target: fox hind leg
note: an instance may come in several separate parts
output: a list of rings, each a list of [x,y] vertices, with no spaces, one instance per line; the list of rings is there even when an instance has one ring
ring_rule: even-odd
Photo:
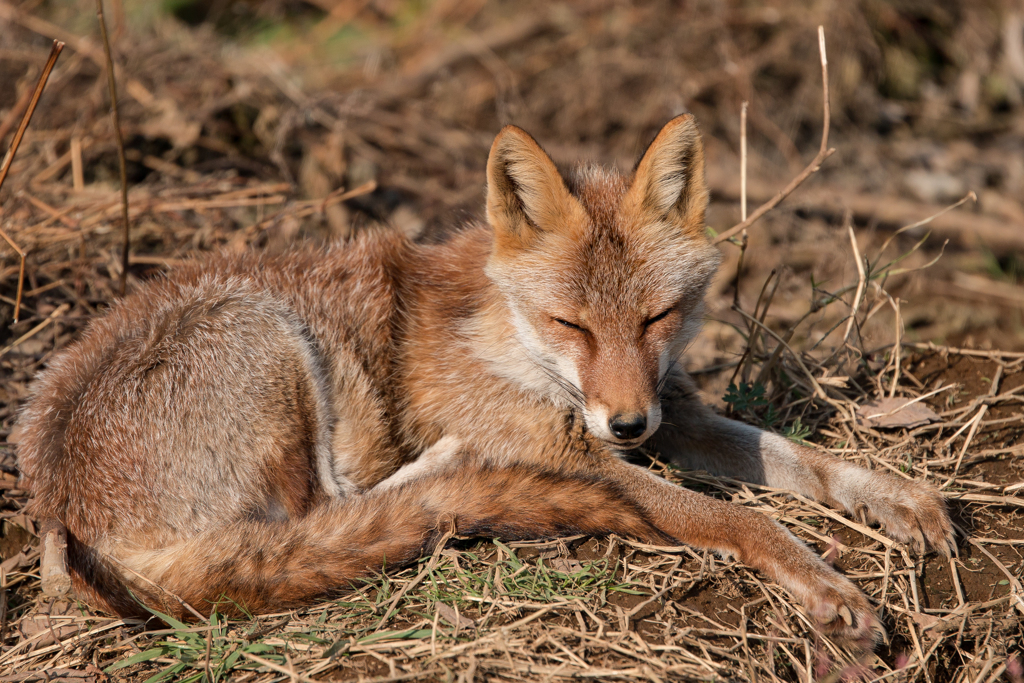
[[[433,475],[445,468],[457,459],[463,454],[463,443],[454,436],[445,436],[420,454],[415,460],[404,465],[388,478],[373,487],[373,491],[382,491],[401,486],[416,479]]]

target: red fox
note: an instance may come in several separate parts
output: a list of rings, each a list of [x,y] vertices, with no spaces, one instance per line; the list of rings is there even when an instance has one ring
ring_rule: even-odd
[[[301,605],[388,566],[413,562],[446,531],[511,539],[614,533],[662,544],[688,544],[734,556],[790,591],[827,630],[870,642],[881,630],[867,596],[778,524],[760,513],[680,488],[623,458],[643,444],[678,465],[794,491],[883,524],[894,538],[950,552],[953,539],[943,497],[926,485],[854,466],[821,451],[719,416],[701,403],[679,360],[702,319],[703,297],[720,258],[705,236],[706,190],[702,142],[692,116],[683,115],[666,124],[628,177],[597,166],[580,166],[564,178],[533,137],[510,125],[497,135],[487,161],[486,222],[468,226],[442,244],[417,244],[390,230],[369,231],[347,244],[298,250],[281,256],[219,256],[186,265],[115,304],[41,374],[20,417],[19,459],[34,516],[59,520],[69,531],[69,565],[77,596],[99,608],[123,615],[141,612],[140,601],[180,617],[227,600],[252,611]]]

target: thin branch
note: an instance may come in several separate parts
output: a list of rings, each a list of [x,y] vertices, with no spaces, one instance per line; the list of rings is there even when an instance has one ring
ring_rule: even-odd
[[[50,55],[39,78],[34,92],[9,149],[0,167],[0,188],[2,188],[21,142],[47,83],[48,79],[66,43],[55,40],[52,46]],[[13,317],[14,322],[18,322],[21,304],[24,281],[26,252],[21,249],[4,231],[0,229],[0,236],[19,254],[20,260],[19,277]]]
[[[741,108],[740,126],[741,130],[740,136],[741,166],[741,220],[747,220],[747,208],[746,204],[747,194],[746,188],[747,182],[747,114],[748,102],[744,101]],[[748,244],[748,236],[746,230],[743,230],[740,242],[741,249],[737,264],[733,287],[734,291],[733,298],[733,305],[738,306],[740,302],[740,281],[744,265],[745,255]]]
[[[54,310],[49,316],[34,327],[11,343],[0,350],[0,357],[4,356],[13,349],[39,332],[44,329],[70,308],[70,303],[63,303]]]
[[[778,275],[778,269],[773,268],[763,284],[754,308],[754,316],[758,318],[758,312],[761,308],[761,303],[766,303],[760,315],[759,319],[763,322],[770,307],[781,279]],[[749,367],[752,362],[752,356],[756,340],[755,335],[759,332],[758,328],[748,325],[748,331],[747,342],[743,352],[730,379],[730,384],[734,384],[738,375],[742,377],[742,381],[746,382],[749,378]],[[765,301],[765,293],[775,277],[774,286]],[[739,306],[738,301],[734,301],[734,306]]]
[[[818,30],[823,86],[823,128],[819,152],[803,171],[773,197],[759,207],[750,215],[737,224],[713,238],[712,244],[718,244],[749,227],[762,216],[780,203],[809,177],[819,169],[821,164],[834,153],[836,149],[828,147],[828,140],[830,125],[830,111],[827,60],[823,26],[819,26]]]
[[[117,144],[120,170],[121,194],[123,229],[122,265],[120,277],[119,290],[121,295],[125,295],[129,261],[130,235],[126,163],[123,135],[120,124],[118,100],[112,55],[103,9],[103,0],[96,0],[98,20],[103,41],[105,55],[109,94],[111,101],[113,125]]]
[[[924,350],[935,351],[941,353],[987,358],[990,359],[1002,359],[1006,360],[1015,359],[1024,359],[1024,352],[1015,352],[996,350],[984,350],[961,348],[936,344],[933,342],[905,342],[903,346]]]
[[[0,166],[0,187],[2,187],[19,146],[47,82],[49,76],[64,46],[64,42],[54,41],[51,52],[37,83],[35,90],[6,156]]]
[[[789,351],[805,374],[809,380],[812,388],[817,397],[827,401],[829,400],[827,395],[803,361],[786,342],[782,337],[769,328],[763,323],[741,309],[737,307],[733,308],[745,318],[756,325],[782,345],[785,349]]]
[[[894,239],[899,235],[907,231],[920,227],[929,223],[950,211],[957,208],[970,200],[977,202],[977,194],[973,191],[969,191],[966,195],[956,202],[923,219],[900,228],[891,234],[885,241],[878,251],[878,257],[875,262],[870,267],[871,272],[875,272],[884,252]],[[895,264],[899,260],[893,260],[880,270],[884,270]]]
[[[741,222],[747,220],[747,119],[748,101],[743,101],[741,108],[741,135],[740,139],[741,153]]]
[[[845,345],[848,341],[861,304],[866,286],[866,274],[851,221],[847,225],[858,274],[858,284],[851,311],[848,319],[841,346]]]
[[[889,397],[893,398],[898,387],[900,375],[902,350],[901,345],[903,330],[903,324],[901,314],[900,301],[898,297],[895,299],[887,294],[887,299],[894,310],[895,320],[895,338],[893,354],[894,362],[894,373],[892,379],[889,393]]]

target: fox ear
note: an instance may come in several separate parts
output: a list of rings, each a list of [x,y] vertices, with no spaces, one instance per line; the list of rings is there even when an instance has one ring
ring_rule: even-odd
[[[705,229],[705,213],[708,203],[708,193],[704,172],[704,153],[701,139],[692,114],[675,117],[665,125],[647,149],[636,167],[628,197],[641,215],[668,221],[687,235],[693,237],[703,236]]]
[[[544,233],[564,230],[579,224],[584,215],[582,207],[570,193],[553,162],[530,135],[518,127],[508,125],[501,130],[492,144],[487,164],[487,217],[494,230],[497,246],[507,248],[524,248],[529,246]]]

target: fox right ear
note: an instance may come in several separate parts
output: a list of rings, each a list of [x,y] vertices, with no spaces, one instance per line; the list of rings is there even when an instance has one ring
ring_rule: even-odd
[[[585,211],[568,190],[554,163],[531,136],[520,128],[508,125],[501,130],[492,144],[487,163],[487,218],[495,233],[496,246],[502,249],[521,249],[530,246],[544,233],[562,230],[585,222]]]

